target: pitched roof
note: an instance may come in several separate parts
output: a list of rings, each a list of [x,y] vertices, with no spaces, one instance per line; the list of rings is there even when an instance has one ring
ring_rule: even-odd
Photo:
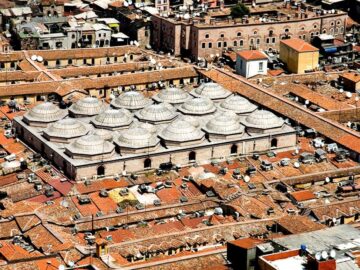
[[[313,231],[322,229],[326,227],[325,225],[317,223],[309,219],[308,217],[304,216],[285,216],[278,220],[277,221],[278,225],[282,227],[287,232],[291,234],[295,234],[300,233]]]
[[[298,202],[306,201],[309,200],[316,199],[316,197],[311,191],[307,190],[302,190],[300,191],[296,191],[291,193],[290,195]]]
[[[237,53],[240,57],[246,60],[250,61],[255,60],[259,60],[268,59],[266,55],[262,52],[258,50],[245,50]]]
[[[235,246],[246,249],[250,249],[256,247],[256,245],[261,244],[263,241],[259,239],[249,238],[244,238],[233,241],[230,242],[228,242]]]
[[[293,38],[289,39],[281,40],[281,42],[294,50],[298,52],[309,52],[318,51],[319,49],[313,46],[307,42],[301,39],[296,38]]]

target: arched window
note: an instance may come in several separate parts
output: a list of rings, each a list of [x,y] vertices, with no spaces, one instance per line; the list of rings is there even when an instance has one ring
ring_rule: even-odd
[[[105,175],[105,167],[102,165],[100,165],[97,169],[97,175],[101,176],[99,175]]]
[[[151,159],[150,158],[146,158],[144,161],[144,169],[148,169],[151,168]]]
[[[238,151],[238,146],[235,144],[234,143],[231,147],[230,152],[231,155],[236,155]]]
[[[271,146],[272,148],[276,148],[278,144],[278,140],[275,138],[274,137],[271,141]]]
[[[192,150],[189,154],[189,162],[192,162],[196,160],[196,153],[193,151]]]

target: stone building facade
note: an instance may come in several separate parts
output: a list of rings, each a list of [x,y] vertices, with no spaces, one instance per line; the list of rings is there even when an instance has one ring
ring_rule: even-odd
[[[174,103],[156,103],[135,92],[125,92],[112,101],[112,110],[97,98],[87,97],[74,104],[65,112],[49,102],[42,103],[21,117],[14,118],[14,126],[19,137],[24,141],[71,177],[78,180],[103,176],[121,175],[125,172],[134,172],[157,168],[163,163],[171,162],[181,166],[191,163],[208,163],[212,160],[247,155],[257,152],[262,152],[293,149],[296,145],[296,134],[294,129],[285,123],[283,119],[268,111],[260,109],[242,97],[233,95],[225,89],[214,83],[205,83],[190,93],[178,88],[164,91],[163,95],[152,100],[174,100]],[[241,110],[236,106],[231,106],[234,102],[241,105]],[[102,126],[99,130],[99,120]],[[177,103],[182,99],[183,103]]]
[[[310,42],[313,37],[323,33],[327,33],[339,38],[344,36],[347,17],[346,13],[339,11],[324,14],[320,11],[310,7],[306,7],[304,12],[302,8],[297,11],[287,8],[279,9],[279,11],[273,11],[273,19],[264,20],[260,15],[254,16],[250,15],[249,19],[241,20],[219,20],[211,17],[199,18],[194,18],[186,20],[172,17],[163,17],[156,15],[152,16],[153,30],[153,35],[152,46],[156,49],[196,59],[201,58],[210,58],[210,56],[220,55],[227,49],[231,48],[235,50],[255,49],[270,50],[279,50],[280,40],[293,37],[300,38],[308,42]]]

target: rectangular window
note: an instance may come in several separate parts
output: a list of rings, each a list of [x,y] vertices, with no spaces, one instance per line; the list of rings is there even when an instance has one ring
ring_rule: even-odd
[[[222,43],[220,42],[218,42],[218,48],[221,48]]]
[[[202,48],[205,48],[205,43],[202,43]]]
[[[259,71],[262,72],[263,70],[263,62],[260,62],[259,65]]]
[[[226,49],[227,45],[227,42],[223,42],[223,45]]]
[[[208,46],[208,48],[212,48],[212,43],[209,43]]]
[[[272,43],[275,43],[276,42],[276,38],[272,38]]]
[[[270,39],[268,38],[266,38],[266,43],[269,44],[270,43]]]

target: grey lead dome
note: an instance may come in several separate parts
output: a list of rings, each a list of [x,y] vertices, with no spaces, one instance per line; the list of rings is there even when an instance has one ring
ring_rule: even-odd
[[[180,120],[176,120],[170,124],[160,132],[159,137],[160,137],[165,140],[171,141],[182,142],[190,141],[199,140],[203,138],[204,134],[201,130],[197,128],[189,122],[188,121]]]
[[[227,90],[218,84],[213,82],[208,82],[206,83],[202,83],[199,87],[194,89],[191,93],[193,96],[198,97],[205,97],[209,98],[213,100],[222,99],[226,98],[231,95],[231,92]]]
[[[207,132],[209,133],[225,135],[240,134],[244,133],[244,126],[240,125],[238,117],[235,113],[231,112],[225,112],[223,113],[218,115],[213,118],[214,119],[209,120],[203,129]]]
[[[227,98],[219,104],[219,108],[225,110],[234,112],[240,114],[250,113],[256,110],[257,106],[253,104],[246,99],[238,95],[233,95]]]
[[[269,111],[265,110],[257,110],[252,113],[245,118],[242,122],[246,127],[261,129],[268,129],[275,128],[283,126],[284,122],[284,120],[273,113]]]
[[[162,103],[158,104],[152,104],[146,107],[135,113],[136,117],[140,120],[144,122],[156,123],[157,122],[165,122],[170,121],[176,117],[177,115],[174,108],[169,104],[165,103]]]
[[[130,112],[125,109],[116,110],[114,109],[109,109],[99,114],[93,119],[91,121],[94,125],[94,126],[102,128],[116,128],[129,126],[133,121],[133,118]]]
[[[131,110],[136,110],[141,109],[145,107],[150,104],[151,104],[151,100],[148,99],[143,96],[140,92],[134,91],[130,91],[122,93],[119,97],[118,97],[113,100],[112,99],[111,105],[116,108],[123,108]]]
[[[90,134],[91,135],[86,135],[77,139],[66,147],[66,150],[74,154],[96,155],[98,155],[104,153],[108,153],[113,151],[115,147],[113,144],[105,140],[99,136],[98,135]]]
[[[67,115],[67,111],[66,110],[62,110],[51,102],[45,102],[36,106],[24,115],[24,120],[28,122],[39,122],[48,123],[57,121],[63,118]]]
[[[173,87],[172,87],[161,90],[158,94],[156,94],[153,98],[154,100],[158,102],[166,102],[170,104],[179,104],[183,103],[191,98],[189,94],[185,91],[181,89]]]
[[[134,127],[129,129],[122,132],[121,133],[117,138],[115,138],[114,142],[120,146],[123,146],[129,148],[144,148],[153,146],[159,143],[159,139],[148,130],[144,128],[138,127]]]
[[[88,131],[88,128],[80,121],[72,118],[65,118],[67,119],[62,119],[56,122],[49,125],[47,129],[44,130],[44,134],[48,135],[50,137],[71,138],[78,137],[85,135]]]
[[[74,104],[69,108],[69,110],[72,114],[82,116],[93,116],[98,114],[103,111],[106,107],[104,103],[100,100],[94,97],[86,97],[82,99],[81,99]]]
[[[180,111],[185,114],[198,115],[203,115],[212,113],[216,111],[216,107],[213,102],[213,101],[208,98],[202,97],[198,97],[200,98],[195,98],[188,101],[181,105],[178,109]]]

